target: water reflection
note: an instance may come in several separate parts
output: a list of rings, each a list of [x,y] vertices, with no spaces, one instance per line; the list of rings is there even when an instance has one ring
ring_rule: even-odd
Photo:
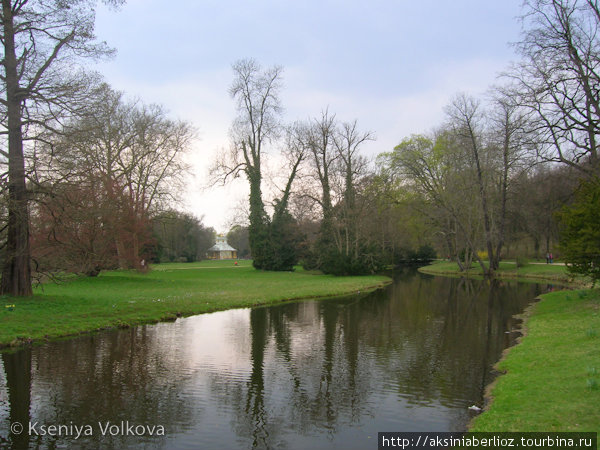
[[[518,325],[513,317],[542,290],[538,285],[437,278],[407,272],[400,275],[388,289],[361,297],[285,304],[274,307],[229,311],[183,319],[175,322],[97,334],[2,355],[0,371],[0,448],[53,448],[60,446],[119,448],[130,447],[203,448],[376,448],[377,431],[440,431],[463,430],[470,417],[468,406],[481,403],[484,386],[491,380],[491,366],[516,336],[511,331]],[[94,436],[41,436],[11,433],[11,422],[51,425],[91,425]],[[98,423],[125,423],[164,427],[166,436],[103,436]]]

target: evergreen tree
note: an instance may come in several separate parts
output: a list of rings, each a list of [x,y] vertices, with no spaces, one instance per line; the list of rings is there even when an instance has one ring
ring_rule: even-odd
[[[560,247],[569,271],[575,274],[581,274],[591,277],[594,283],[600,279],[600,226],[600,181],[583,182],[577,193],[573,204],[564,208],[559,215],[560,223]]]

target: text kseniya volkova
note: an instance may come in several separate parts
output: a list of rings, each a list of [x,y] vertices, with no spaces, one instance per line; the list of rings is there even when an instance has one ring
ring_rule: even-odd
[[[97,422],[97,424],[76,425],[71,422],[67,425],[47,425],[36,422],[30,422],[28,429],[30,437],[31,436],[72,437],[76,439],[86,436],[93,436],[99,432],[102,436],[165,436],[165,430],[163,425],[151,425],[133,424],[128,421],[123,421],[115,423],[107,421],[105,422]]]

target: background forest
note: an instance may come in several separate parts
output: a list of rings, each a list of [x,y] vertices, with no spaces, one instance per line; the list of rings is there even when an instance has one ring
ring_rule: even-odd
[[[390,265],[439,257],[455,260],[462,270],[476,263],[488,274],[497,269],[501,258],[543,258],[548,252],[565,259],[573,271],[595,275],[600,262],[598,145],[600,113],[600,8],[596,0],[527,0],[523,7],[523,34],[516,46],[520,59],[503,73],[486,95],[476,98],[459,92],[445,109],[445,120],[422,134],[398,138],[399,144],[370,159],[363,156],[363,143],[377,139],[374,132],[362,130],[356,119],[339,117],[325,105],[315,105],[317,113],[311,118],[284,124],[282,98],[283,67],[263,67],[251,58],[234,62],[230,95],[238,110],[231,126],[230,142],[216,158],[208,178],[213,185],[241,177],[248,182],[249,196],[226,236],[242,257],[252,258],[255,268],[266,270],[292,270],[295,265],[338,275],[372,273]],[[112,50],[93,35],[96,1],[4,0],[1,14],[0,116],[1,130],[0,159],[3,169],[0,198],[2,294],[30,295],[32,280],[67,271],[94,276],[106,269],[144,269],[152,261],[194,261],[204,258],[216,231],[203,225],[202,219],[177,209],[190,169],[185,157],[198,133],[188,122],[172,119],[160,105],[146,104],[111,88],[99,74],[84,70],[84,61],[110,56]],[[117,8],[121,1],[106,1]]]

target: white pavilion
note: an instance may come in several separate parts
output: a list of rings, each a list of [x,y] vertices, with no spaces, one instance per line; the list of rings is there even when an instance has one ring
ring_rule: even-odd
[[[208,259],[220,260],[229,259],[237,259],[237,250],[229,245],[227,242],[226,237],[222,235],[218,235],[216,238],[216,244],[207,250],[207,255]]]

